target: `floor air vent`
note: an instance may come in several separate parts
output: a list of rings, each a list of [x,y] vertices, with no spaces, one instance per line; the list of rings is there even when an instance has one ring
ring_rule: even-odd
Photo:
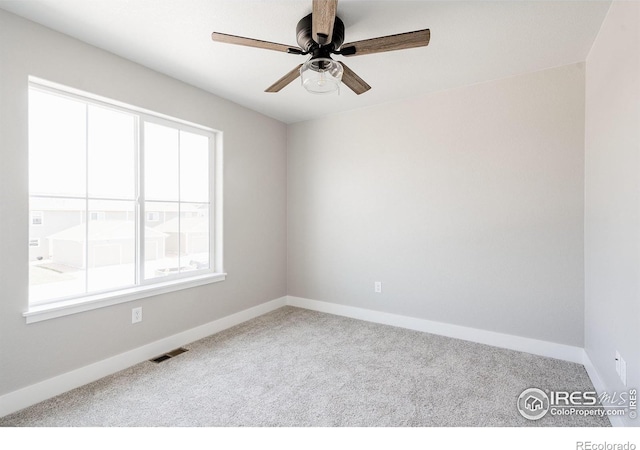
[[[162,362],[188,351],[187,349],[181,347],[181,348],[176,349],[157,357],[150,360],[151,362],[158,363]]]

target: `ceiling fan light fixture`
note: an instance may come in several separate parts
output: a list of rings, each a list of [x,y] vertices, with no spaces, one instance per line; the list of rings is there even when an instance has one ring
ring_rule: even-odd
[[[328,94],[339,91],[343,73],[343,68],[340,63],[329,58],[314,58],[304,63],[300,69],[301,84],[308,92],[316,94]]]
[[[299,47],[217,32],[213,32],[211,36],[213,41],[282,52],[295,55],[311,55],[310,60],[295,67],[270,86],[264,91],[271,93],[279,92],[300,76],[303,87],[309,92],[316,94],[326,94],[340,91],[341,81],[358,96],[366,92],[372,88],[345,64],[334,61],[329,56],[335,54],[350,57],[428,46],[430,39],[430,29],[425,29],[350,42],[344,45],[345,29],[344,22],[336,15],[338,0],[312,0],[312,13],[300,19],[296,27],[296,40]]]

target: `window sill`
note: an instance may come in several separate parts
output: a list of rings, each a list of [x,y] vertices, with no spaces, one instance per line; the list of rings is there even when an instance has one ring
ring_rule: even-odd
[[[82,298],[57,302],[44,305],[30,307],[28,311],[23,314],[28,324],[65,316],[140,299],[148,297],[226,280],[226,273],[215,273],[198,276],[184,280],[174,280],[147,286],[140,286],[111,293],[88,296]]]

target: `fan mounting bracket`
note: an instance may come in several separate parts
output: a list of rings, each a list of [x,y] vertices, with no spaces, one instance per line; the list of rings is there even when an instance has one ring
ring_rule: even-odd
[[[345,31],[344,24],[340,18],[336,16],[335,19],[331,42],[321,45],[312,38],[312,13],[299,20],[296,29],[296,35],[297,43],[304,52],[303,54],[311,53],[314,59],[318,57],[327,57],[332,53],[338,53],[338,50],[344,41],[344,33]]]

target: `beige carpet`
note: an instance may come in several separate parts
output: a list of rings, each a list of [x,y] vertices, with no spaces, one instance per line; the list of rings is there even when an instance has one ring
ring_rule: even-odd
[[[610,426],[606,418],[547,415],[538,421],[524,419],[516,409],[516,401],[522,391],[530,387],[554,390],[594,390],[583,366],[566,362],[413,331],[290,307],[286,307],[186,346],[189,351],[159,364],[146,362],[0,419],[0,426],[330,426],[399,427],[510,426]]]

